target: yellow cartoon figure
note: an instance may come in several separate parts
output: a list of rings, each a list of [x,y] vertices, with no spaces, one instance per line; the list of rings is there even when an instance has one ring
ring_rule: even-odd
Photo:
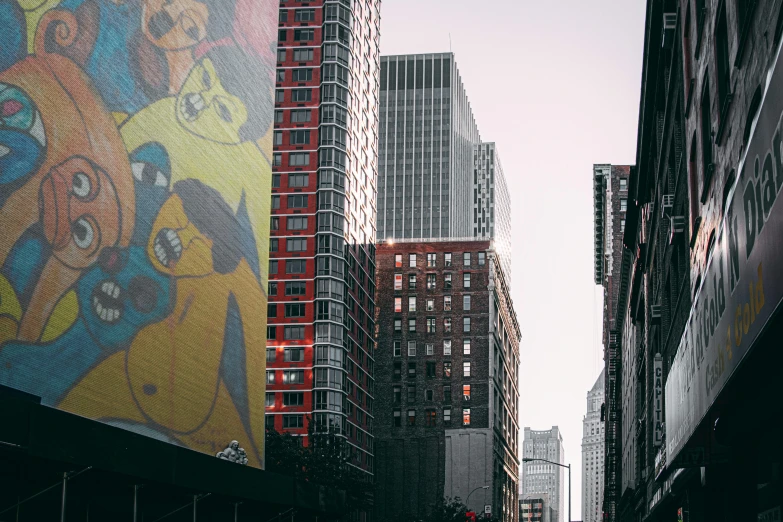
[[[193,67],[178,96],[165,98],[143,109],[121,126],[121,134],[128,150],[134,150],[148,143],[154,142],[165,148],[171,163],[172,183],[185,179],[196,179],[217,190],[235,213],[246,212],[254,235],[255,256],[246,251],[246,257],[256,273],[259,265],[264,266],[268,257],[268,239],[265,233],[269,227],[271,180],[271,165],[256,143],[270,131],[273,111],[268,103],[273,87],[268,70],[260,61],[234,47],[214,47]]]
[[[107,421],[200,451],[215,454],[227,440],[238,439],[248,450],[249,465],[261,466],[264,431],[265,320],[266,297],[242,253],[240,227],[233,213],[216,191],[195,180],[185,180],[174,185],[174,192],[156,218],[148,246],[148,256],[157,270],[170,276],[176,289],[176,300],[170,315],[165,319],[142,329],[127,350],[112,355],[85,377],[65,398],[58,407],[79,414]]]

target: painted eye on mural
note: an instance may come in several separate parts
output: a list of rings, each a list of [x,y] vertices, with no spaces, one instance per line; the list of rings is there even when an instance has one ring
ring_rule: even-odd
[[[72,224],[72,235],[75,243],[79,248],[84,249],[89,248],[93,241],[95,233],[93,228],[89,221],[83,217],[81,217]]]
[[[202,83],[205,89],[208,90],[210,89],[212,84],[210,76],[208,71],[204,70],[202,74]]]
[[[230,111],[226,105],[217,101],[217,110],[220,117],[225,121],[232,124],[233,118]]]
[[[79,198],[83,199],[89,196],[91,189],[91,185],[89,177],[83,172],[78,172],[73,175],[72,182],[72,190],[73,194]]]
[[[169,181],[167,177],[151,163],[143,162],[135,162],[130,165],[134,176],[138,181],[148,185],[151,185],[163,187],[168,187]]]

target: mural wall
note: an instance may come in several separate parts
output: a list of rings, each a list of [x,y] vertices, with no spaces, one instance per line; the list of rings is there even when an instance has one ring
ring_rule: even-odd
[[[0,0],[0,383],[41,397],[41,403],[214,455],[235,439],[246,450],[250,465],[263,467],[266,299],[271,178],[273,96],[277,16],[277,0]]]

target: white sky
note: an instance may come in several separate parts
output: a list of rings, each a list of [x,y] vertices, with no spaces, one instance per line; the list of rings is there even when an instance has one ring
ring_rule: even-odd
[[[593,283],[592,167],[594,163],[630,164],[634,162],[643,47],[645,0],[629,0],[381,0],[381,54],[401,54],[449,51],[449,37],[483,140],[497,142],[510,189],[513,213],[513,298],[522,331],[520,393],[520,425],[542,430],[558,424],[563,433],[567,462],[573,464],[573,520],[581,520],[581,422],[586,409],[586,392],[591,388],[603,365],[600,342],[601,292]]]

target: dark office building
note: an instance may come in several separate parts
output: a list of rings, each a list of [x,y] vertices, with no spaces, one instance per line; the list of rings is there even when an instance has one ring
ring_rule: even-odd
[[[518,515],[518,379],[520,333],[502,268],[488,240],[470,241],[391,242],[378,245],[378,348],[376,360],[377,394],[376,409],[376,516],[381,520],[426,517],[443,497],[462,497],[472,511],[483,512],[486,505],[503,521],[516,522]]]

